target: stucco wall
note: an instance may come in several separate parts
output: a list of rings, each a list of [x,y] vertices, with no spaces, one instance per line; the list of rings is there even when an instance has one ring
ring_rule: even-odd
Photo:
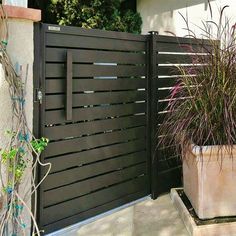
[[[160,34],[166,34],[165,30],[166,31],[170,31],[180,36],[184,36],[186,33],[186,31],[182,29],[185,27],[185,23],[179,13],[180,11],[185,17],[188,13],[188,18],[192,28],[199,37],[200,35],[200,30],[193,24],[200,25],[202,20],[210,19],[209,8],[205,6],[207,6],[207,0],[137,0],[137,9],[141,14],[143,20],[142,33],[146,34],[149,31],[159,31]],[[232,18],[232,24],[236,18],[236,0],[212,0],[211,2],[213,10],[215,16],[214,19],[217,20],[219,19],[218,8],[225,5],[230,5],[226,12],[228,17]]]
[[[21,7],[25,7],[26,8],[28,4],[28,0],[3,0],[3,4],[8,5],[12,5]]]
[[[29,65],[28,76],[26,87],[27,94],[26,95],[26,101],[25,105],[26,113],[27,118],[30,129],[32,130],[33,113],[33,61],[34,57],[33,36],[33,22],[29,20],[9,19],[8,26],[9,24],[9,40],[7,50],[11,58],[14,65],[23,65],[23,71],[25,72],[27,64]],[[1,66],[0,67],[0,103],[1,101],[0,110],[0,148],[6,144],[7,140],[5,133],[6,129],[11,126],[11,101],[8,90],[8,86],[5,80]],[[31,188],[31,171],[30,167],[27,171],[25,178],[25,185],[21,189],[22,195]],[[29,230],[30,226],[30,219],[25,212],[24,222]],[[31,202],[30,197],[27,202],[30,208]]]

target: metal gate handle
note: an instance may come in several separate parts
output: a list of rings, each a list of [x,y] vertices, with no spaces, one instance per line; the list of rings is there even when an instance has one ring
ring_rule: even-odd
[[[72,120],[72,95],[73,97],[72,90],[72,82],[73,66],[73,62],[72,51],[68,50],[67,53],[67,59],[66,76],[66,120]]]

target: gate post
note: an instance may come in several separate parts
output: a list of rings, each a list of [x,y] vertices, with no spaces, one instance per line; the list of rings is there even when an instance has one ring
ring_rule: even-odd
[[[158,111],[157,104],[158,106],[157,95],[158,90],[157,85],[157,52],[158,54],[157,47],[157,43],[158,31],[150,31],[148,37],[148,77],[147,81],[148,85],[147,84],[148,96],[148,109],[147,113],[148,119],[148,135],[147,135],[149,155],[150,157],[150,162],[151,166],[150,167],[151,195],[152,199],[157,199],[157,159],[156,150],[157,140],[156,136],[157,126],[157,117]]]

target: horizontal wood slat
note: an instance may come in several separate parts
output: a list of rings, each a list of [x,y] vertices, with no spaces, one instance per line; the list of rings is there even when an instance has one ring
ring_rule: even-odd
[[[147,100],[146,99],[146,91],[126,91],[122,92],[105,92],[93,93],[73,94],[72,97],[72,106],[75,107],[92,105],[109,104],[128,102],[143,101]],[[46,109],[56,109],[65,108],[66,102],[66,95],[49,95],[47,96],[46,97]]]
[[[62,34],[58,37],[58,35],[56,34],[52,34],[48,33],[46,39],[46,46],[60,47],[71,48],[81,48],[101,50],[101,49],[105,50],[124,51],[145,51],[146,49],[146,44],[145,42],[137,41],[115,39],[103,38],[97,38],[93,37],[85,36],[70,35]]]
[[[160,88],[174,87],[177,83],[178,77],[177,79],[175,78],[158,78],[157,81],[157,87]]]
[[[139,126],[145,126],[146,124],[146,118],[143,114],[142,116],[134,116],[126,117],[101,120],[89,122],[85,122],[74,124],[70,124],[58,126],[45,127],[45,136],[49,138],[49,140],[62,139],[68,137],[72,137],[84,135],[97,133],[111,130],[122,129]]]
[[[49,161],[52,165],[51,173],[52,173],[68,169],[76,166],[80,166],[98,161],[100,161],[111,158],[129,154],[146,150],[146,146],[145,137],[141,139],[132,141],[125,143],[120,144],[116,144],[104,147],[101,147],[94,149],[84,151],[71,154],[63,155],[53,158],[48,159],[45,161]]]
[[[158,66],[157,72],[159,76],[166,76],[177,75],[181,75],[181,73],[179,69],[180,68],[178,68],[175,66]]]
[[[73,64],[73,77],[91,77],[95,76],[96,77],[123,76],[125,77],[130,76],[145,76],[146,74],[146,68],[145,66],[125,65],[116,65],[118,66],[111,65],[107,66],[103,65],[93,65],[77,64]],[[64,64],[53,64],[49,63],[51,64],[46,64],[46,74],[45,76],[49,78],[60,77],[65,77],[66,73],[66,69]]]
[[[181,69],[176,66],[158,66],[157,72],[159,76],[169,76],[178,75],[182,75],[181,71],[179,70]],[[190,66],[185,66],[185,69],[192,69],[193,73],[191,74],[194,74],[194,68],[200,68],[200,66],[196,66],[188,65]]]
[[[85,50],[73,49],[71,50],[73,57],[73,62],[76,63],[108,63],[132,64],[146,64],[146,56],[144,53],[122,52],[99,51],[97,50]],[[65,62],[66,60],[66,54],[67,50],[63,48],[46,48],[46,62]]]
[[[44,194],[44,204],[43,202],[44,207],[60,203],[61,202],[77,197],[87,194],[99,189],[131,179],[147,173],[147,168],[146,163],[142,163],[131,167],[106,174],[86,180],[69,185],[59,188],[52,190],[46,191]]]
[[[87,196],[80,197],[67,202],[62,203],[54,206],[49,207],[44,209],[43,213],[42,222],[44,224],[49,224],[70,216],[74,214],[78,214],[80,212],[86,211],[90,209],[95,207],[125,196],[135,192],[141,191],[145,188],[147,176],[144,176],[118,185],[116,185],[99,191],[91,194]]]
[[[168,108],[170,108],[171,104],[171,102],[169,101],[161,101],[163,102],[158,102],[158,112],[160,112],[164,111]]]
[[[171,157],[166,156],[166,160],[159,161],[158,164],[158,169],[161,170],[167,170],[177,166],[180,166],[181,164],[180,158],[179,156],[175,156]]]
[[[159,98],[158,103],[159,112],[161,112],[165,110],[166,111],[170,110],[171,105],[177,100],[181,100],[179,101],[184,102],[190,98],[185,97],[184,99],[184,97],[177,99],[170,99],[170,97],[167,92],[166,94],[164,92],[163,95],[168,95],[166,97],[164,96]],[[168,105],[169,107],[167,110]],[[167,98],[169,99],[166,99]]]
[[[171,92],[174,90],[170,89],[161,89],[163,90],[158,90],[157,95],[157,99],[160,100],[167,99],[171,97]]]
[[[157,51],[160,52],[166,52],[183,53],[208,53],[211,49],[211,47],[209,46],[204,47],[206,48],[201,47],[201,45],[197,45],[193,44],[193,45],[187,43],[185,44],[174,43],[162,42],[158,42],[157,45]]]
[[[157,119],[158,124],[162,124],[163,123],[166,118],[167,120],[168,114],[169,113],[160,113],[159,111],[158,116],[158,121]]]
[[[143,136],[145,136],[145,127],[139,127],[137,128],[132,128],[125,130],[118,131],[101,134],[90,136],[74,139],[70,140],[66,140],[49,143],[46,149],[45,150],[44,155],[48,157],[73,152],[94,148],[100,146],[112,144],[121,142],[125,142],[129,140],[137,139]]]
[[[101,119],[109,117],[111,117],[129,115],[146,112],[146,103],[132,103],[134,104],[118,105],[113,105],[94,107],[85,108],[73,109],[73,121],[79,121],[88,120]],[[63,110],[59,110],[57,111],[47,111],[46,114],[46,124],[57,124],[66,122],[65,115],[65,111]]]
[[[46,34],[46,37],[50,32],[50,34],[54,34],[58,37],[65,34],[69,36],[71,35],[80,36],[87,36],[97,38],[101,38],[120,39],[134,41],[139,41],[146,42],[148,36],[144,35],[134,34],[126,32],[111,31],[98,29],[88,29],[75,26],[61,26],[56,25],[56,31],[55,29],[55,25],[47,24],[43,24],[42,26],[43,30]]]
[[[160,64],[196,64],[197,60],[196,62],[197,58],[199,61],[200,57],[199,55],[195,55],[179,54],[157,54],[157,63]],[[202,60],[207,61],[209,59],[209,55],[202,55],[201,58],[201,62]]]
[[[71,224],[74,224],[94,216],[116,208],[125,204],[139,199],[148,195],[150,191],[146,188],[140,191],[129,194],[126,194],[126,195],[112,201],[93,208],[88,210],[63,219],[50,224],[47,224],[44,228],[45,233],[49,233],[67,226]]]
[[[146,88],[146,79],[133,78],[129,78],[127,79],[123,78],[121,79],[73,79],[73,92],[86,91],[102,91],[123,90],[134,90],[140,88]],[[66,80],[62,79],[47,79],[46,82],[46,93],[65,93]]]
[[[160,64],[189,64],[193,62],[193,56],[181,54],[157,54],[157,63]]]
[[[145,156],[146,152],[144,151],[140,151],[142,152],[138,152],[106,160],[100,162],[96,162],[91,164],[73,168],[60,172],[52,174],[51,174],[47,177],[47,181],[44,182],[42,186],[44,190],[48,190],[66,185],[89,178],[100,175],[106,173],[114,171],[127,167],[140,163],[142,163],[146,161],[146,157]]]
[[[171,35],[157,35],[157,41],[158,43],[163,42],[167,43],[184,44],[190,44],[195,45],[193,44],[202,45],[212,45],[212,41],[207,39],[196,39],[184,37],[178,37]]]

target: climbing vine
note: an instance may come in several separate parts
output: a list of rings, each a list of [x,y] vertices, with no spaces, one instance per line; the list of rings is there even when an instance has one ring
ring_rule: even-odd
[[[12,112],[11,127],[6,132],[7,145],[0,150],[0,199],[2,204],[0,204],[0,236],[7,236],[28,235],[31,226],[30,223],[25,221],[25,215],[30,215],[32,222],[32,235],[41,235],[36,220],[37,198],[37,189],[50,171],[51,167],[51,163],[42,163],[40,160],[40,155],[50,141],[46,138],[35,139],[27,122],[27,115],[25,109],[26,99],[26,87],[28,75],[28,65],[26,66],[25,73],[23,73],[23,67],[18,72],[15,69],[6,50],[8,42],[8,27],[7,18],[1,5],[0,6],[0,65],[3,72],[3,76],[8,84],[9,94],[11,101],[11,108]],[[36,169],[40,166],[47,168],[45,176],[36,182]],[[31,202],[31,198],[34,198],[32,210],[30,206]]]

